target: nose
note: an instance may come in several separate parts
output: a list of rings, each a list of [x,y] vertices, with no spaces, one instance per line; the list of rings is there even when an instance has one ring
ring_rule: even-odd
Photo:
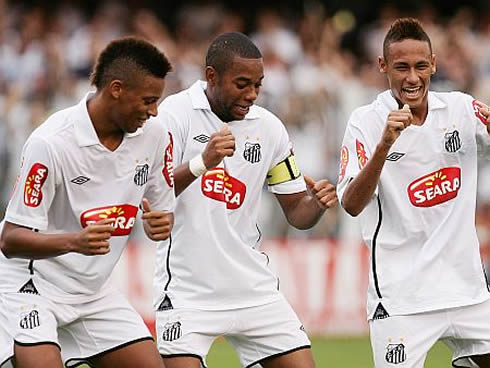
[[[407,77],[407,81],[414,84],[418,82],[419,78],[419,77],[415,69],[413,67],[409,69],[409,72]]]
[[[253,86],[251,86],[247,91],[246,96],[245,94],[245,99],[249,102],[254,103],[258,96],[258,89]]]
[[[156,103],[155,103],[151,105],[148,111],[148,114],[153,117],[156,117],[158,114],[158,108]]]

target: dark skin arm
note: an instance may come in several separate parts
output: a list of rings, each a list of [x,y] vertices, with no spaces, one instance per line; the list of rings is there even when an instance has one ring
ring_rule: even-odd
[[[43,259],[54,257],[73,252],[91,256],[94,255],[102,255],[110,252],[109,240],[114,230],[112,225],[113,219],[106,219],[90,225],[78,232],[59,234],[44,234],[32,231],[31,229],[5,221],[2,233],[0,237],[0,249],[7,258]]]
[[[305,181],[309,191],[291,194],[275,194],[278,200],[289,224],[301,230],[305,230],[311,228],[319,221],[325,210],[336,205],[337,199],[335,187],[326,180],[321,180],[316,182],[310,177],[305,175]]]
[[[406,104],[403,109],[392,111],[388,116],[387,122],[381,139],[377,146],[373,155],[369,160],[366,165],[353,180],[349,183],[342,200],[342,205],[347,212],[352,216],[357,216],[362,212],[372,197],[378,184],[380,176],[386,160],[387,155],[391,147],[404,129],[411,124],[413,117],[408,106]]]

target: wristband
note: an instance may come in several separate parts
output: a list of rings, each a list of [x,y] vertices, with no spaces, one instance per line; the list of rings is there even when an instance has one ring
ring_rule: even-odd
[[[189,169],[194,176],[198,177],[205,173],[207,170],[202,157],[202,153],[192,158],[189,162]]]

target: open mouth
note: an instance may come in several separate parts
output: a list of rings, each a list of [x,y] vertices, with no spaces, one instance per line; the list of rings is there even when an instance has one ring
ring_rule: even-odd
[[[402,88],[402,92],[407,98],[411,99],[419,97],[419,96],[422,91],[422,87],[420,86],[418,87],[406,87]]]
[[[240,115],[245,115],[249,112],[249,108],[251,107],[247,106],[244,106],[236,105],[236,109]]]

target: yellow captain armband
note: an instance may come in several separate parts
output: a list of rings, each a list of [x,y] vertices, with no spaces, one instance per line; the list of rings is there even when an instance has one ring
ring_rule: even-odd
[[[298,168],[296,164],[295,155],[291,155],[279,163],[274,167],[268,171],[267,176],[267,181],[269,186],[280,184],[289,181],[293,180],[300,177],[301,173]]]

